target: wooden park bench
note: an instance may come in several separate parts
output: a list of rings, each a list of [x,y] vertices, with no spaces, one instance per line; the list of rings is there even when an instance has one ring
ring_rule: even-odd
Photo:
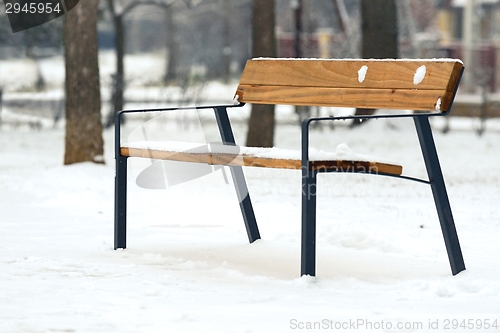
[[[117,113],[115,146],[116,166],[115,195],[115,249],[126,247],[127,165],[128,157],[149,158],[229,166],[234,182],[250,243],[256,241],[260,236],[242,167],[255,167],[297,169],[302,170],[302,214],[301,275],[315,275],[316,222],[316,182],[318,173],[329,172],[355,172],[397,177],[429,184],[431,187],[453,275],[465,269],[463,258],[441,169],[429,122],[430,116],[443,116],[449,113],[463,72],[462,61],[451,59],[402,60],[352,60],[288,59],[260,59],[248,60],[235,95],[236,104],[200,107],[196,109],[213,109],[223,143],[217,147],[193,149],[178,148],[174,145],[147,147],[131,143],[121,145],[120,125],[123,114],[139,112],[183,112],[184,108],[170,109],[127,110]],[[336,158],[312,157],[309,148],[309,127],[312,122],[353,119],[386,118],[413,118],[429,179],[420,179],[402,175],[402,166],[354,157],[340,160]],[[415,113],[399,112],[362,116],[318,117],[305,119],[302,124],[302,135],[301,150],[294,155],[276,153],[276,148],[253,148],[236,146],[226,109],[236,109],[246,103],[349,107],[380,109],[415,110]]]

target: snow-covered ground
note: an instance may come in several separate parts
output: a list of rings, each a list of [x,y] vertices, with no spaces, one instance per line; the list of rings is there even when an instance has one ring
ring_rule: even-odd
[[[319,331],[336,331],[435,332],[466,324],[491,326],[486,332],[499,332],[500,318],[500,218],[498,212],[500,193],[500,133],[492,129],[480,138],[471,129],[469,123],[456,123],[456,130],[444,135],[436,131],[436,138],[467,269],[455,277],[451,274],[430,189],[427,185],[382,177],[332,174],[320,176],[318,210],[318,264],[316,278],[299,277],[300,231],[300,174],[295,171],[245,169],[262,239],[249,245],[233,187],[225,184],[221,171],[165,190],[143,190],[134,185],[135,170],[130,173],[128,250],[113,251],[113,195],[114,167],[111,131],[105,132],[106,165],[84,164],[62,166],[64,131],[59,129],[36,131],[21,130],[0,132],[0,187],[2,219],[0,227],[0,332],[280,332],[309,331],[310,324]],[[416,137],[411,123],[374,121],[354,130],[341,126],[312,133],[312,145],[321,150],[345,142],[357,152],[383,156],[402,162],[406,174],[425,176]],[[282,125],[277,128],[277,147],[299,148],[299,126]],[[246,129],[242,123],[235,126],[238,142],[243,142]]]
[[[36,132],[23,125],[16,130],[4,125],[0,133],[0,201],[2,216],[0,227],[0,332],[285,332],[306,331],[399,332],[471,331],[500,332],[500,217],[498,210],[500,195],[500,123],[491,119],[483,136],[474,133],[478,125],[471,119],[452,119],[450,133],[434,131],[467,270],[452,277],[429,185],[390,178],[347,174],[321,175],[319,180],[317,278],[299,277],[300,251],[300,172],[287,170],[244,169],[262,238],[249,245],[233,187],[226,184],[221,171],[163,190],[147,190],[136,187],[135,178],[145,165],[130,160],[128,249],[113,251],[113,208],[114,168],[112,131],[105,131],[105,166],[86,163],[63,167],[64,131],[60,125],[52,130],[50,121]],[[408,120],[388,121],[377,120],[350,131],[343,122],[333,129],[326,126],[311,133],[311,146],[329,152],[345,141],[357,154],[377,155],[402,164],[406,175],[426,177],[413,124]],[[5,88],[5,99],[13,96],[36,80],[33,66],[0,63],[0,82]],[[276,147],[298,150],[301,139],[294,112],[282,106],[277,114]],[[208,118],[201,117],[205,136],[194,118],[169,122],[170,139],[186,135],[196,141],[215,141],[217,131]],[[39,94],[42,98],[60,94],[61,62],[54,58],[41,64],[41,72],[50,71],[54,90]],[[238,143],[244,143],[248,109],[231,111]],[[203,87],[208,96],[225,95],[230,103],[234,88],[210,84]],[[156,92],[136,86],[127,93],[140,99],[155,99]],[[144,72],[163,66],[149,58],[134,67]],[[112,58],[101,58],[102,79],[111,72]],[[124,137],[132,139],[138,122],[130,121]],[[433,120],[435,129],[443,128],[442,118]],[[4,107],[2,118],[11,111]]]

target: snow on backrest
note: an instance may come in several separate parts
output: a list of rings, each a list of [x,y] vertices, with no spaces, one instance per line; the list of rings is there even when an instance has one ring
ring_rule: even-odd
[[[282,104],[320,106],[354,107],[430,111],[446,112],[451,104],[463,69],[463,63],[456,59],[418,59],[414,60],[402,59],[365,60],[361,59],[291,59],[257,58],[247,62],[234,98],[242,103],[267,104]]]

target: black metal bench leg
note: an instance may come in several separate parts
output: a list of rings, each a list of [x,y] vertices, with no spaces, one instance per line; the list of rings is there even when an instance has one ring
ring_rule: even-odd
[[[123,156],[117,156],[116,161],[115,190],[115,215],[114,238],[114,249],[122,248],[122,249],[126,248],[126,215],[127,193],[127,157]]]
[[[306,275],[315,276],[316,252],[316,211],[317,177],[317,172],[308,170],[303,168],[302,173],[302,229],[301,252],[301,276]]]
[[[459,241],[446,189],[445,184],[440,165],[428,117],[424,116],[415,116],[414,120],[428,175],[443,235],[453,276],[466,269],[465,266]]]
[[[261,238],[257,224],[253,208],[247,186],[244,176],[242,168],[243,167],[234,166],[230,167],[230,168],[237,195],[239,202],[240,207],[244,221],[250,244]]]
[[[230,168],[232,177],[235,187],[246,229],[250,244],[261,238],[247,186],[242,167],[236,166],[231,166]],[[215,107],[214,109],[216,118],[223,143],[226,144],[235,145],[235,140],[227,113],[226,107]]]

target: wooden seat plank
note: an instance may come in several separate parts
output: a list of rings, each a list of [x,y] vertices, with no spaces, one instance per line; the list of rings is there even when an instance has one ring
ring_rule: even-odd
[[[147,158],[154,159],[207,164],[214,165],[242,166],[299,170],[302,168],[301,159],[281,158],[269,158],[251,155],[211,152],[201,152],[197,153],[168,150],[137,148],[129,147],[120,147],[121,156]],[[402,166],[394,164],[373,161],[351,160],[314,160],[309,163],[310,170],[324,171],[381,173],[395,175],[402,175]]]

